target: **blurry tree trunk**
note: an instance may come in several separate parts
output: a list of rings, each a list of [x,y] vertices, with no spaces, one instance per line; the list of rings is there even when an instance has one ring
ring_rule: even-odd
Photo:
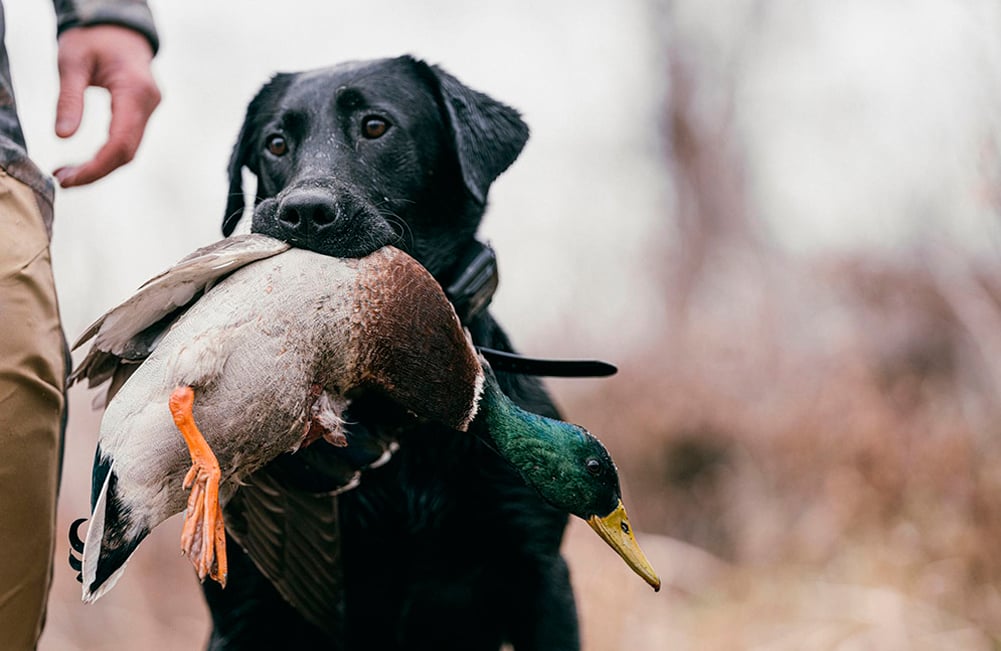
[[[727,47],[687,33],[678,15],[687,8],[683,1],[668,5],[665,39],[667,46],[669,85],[664,128],[667,136],[667,157],[676,190],[676,221],[679,238],[678,254],[671,284],[674,313],[683,320],[701,286],[708,278],[738,272],[742,275],[762,261],[762,242],[755,231],[748,202],[741,142],[734,119],[735,99],[740,71],[755,33],[757,2],[751,2],[743,7],[745,19],[736,43]]]
[[[704,347],[710,338],[721,338],[717,343],[742,350],[742,354],[752,356],[762,368],[773,370],[780,351],[777,332],[782,325],[784,278],[777,274],[779,252],[761,227],[747,175],[745,138],[741,131],[738,101],[743,79],[759,51],[763,6],[759,1],[685,0],[668,3],[663,25],[669,85],[662,128],[666,136],[667,163],[674,180],[677,244],[667,277],[670,343],[676,355]],[[719,12],[727,12],[728,33],[715,31],[706,25],[719,19]],[[697,335],[703,340],[693,339],[693,329],[705,331],[707,327],[715,333]]]
[[[733,149],[732,104],[732,87],[723,91],[727,96],[720,115],[710,116],[699,113],[698,82],[696,75],[680,48],[672,46],[670,58],[670,94],[668,102],[669,164],[674,176],[677,200],[676,215],[680,246],[675,275],[675,297],[680,313],[684,313],[688,303],[707,267],[728,249],[747,242],[750,238],[747,216],[742,165]]]

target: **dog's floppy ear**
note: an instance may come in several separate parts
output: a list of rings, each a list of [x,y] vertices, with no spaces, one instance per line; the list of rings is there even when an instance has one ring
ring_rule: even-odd
[[[482,204],[486,202],[487,192],[492,182],[513,163],[522,150],[529,136],[529,129],[516,110],[466,86],[457,79],[439,67],[417,62],[427,68],[436,83],[453,137],[464,184],[474,198]]]
[[[245,118],[230,158],[228,169],[229,187],[225,211],[222,223],[222,234],[228,237],[233,231],[240,220],[246,207],[244,199],[242,176],[242,168],[246,167],[257,176],[257,159],[258,131],[261,123],[267,120],[271,112],[268,107],[281,96],[290,84],[294,74],[280,73],[273,76],[260,90],[248,106]]]

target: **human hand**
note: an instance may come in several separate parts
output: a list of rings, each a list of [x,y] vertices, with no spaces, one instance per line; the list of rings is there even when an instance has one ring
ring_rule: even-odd
[[[62,187],[78,186],[93,182],[132,160],[140,143],[148,119],[159,103],[161,97],[150,68],[153,52],[149,42],[144,36],[128,28],[112,25],[87,26],[67,29],[58,39],[58,67],[60,78],[60,92],[57,104],[55,132],[59,137],[68,138],[76,132],[81,122],[85,89],[90,86],[103,87],[111,93],[111,117],[107,140],[91,160],[81,164],[61,167],[53,172]]]

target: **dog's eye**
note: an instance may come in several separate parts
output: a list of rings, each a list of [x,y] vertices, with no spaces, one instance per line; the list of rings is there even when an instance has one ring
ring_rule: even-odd
[[[375,139],[379,138],[385,134],[389,128],[389,123],[383,118],[376,116],[366,116],[362,121],[362,133],[365,138],[370,139]]]
[[[287,143],[283,136],[277,135],[271,135],[266,142],[266,147],[271,154],[275,156],[283,156],[288,150]]]

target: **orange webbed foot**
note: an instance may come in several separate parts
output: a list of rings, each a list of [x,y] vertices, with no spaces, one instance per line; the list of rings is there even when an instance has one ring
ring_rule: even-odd
[[[181,551],[191,560],[201,581],[208,576],[225,587],[227,575],[227,562],[225,546],[225,528],[222,511],[219,501],[219,484],[221,473],[217,459],[195,423],[192,412],[194,393],[191,387],[185,386],[176,388],[170,397],[169,404],[174,421],[184,438],[193,462],[184,480],[184,488],[190,490],[181,537]]]

